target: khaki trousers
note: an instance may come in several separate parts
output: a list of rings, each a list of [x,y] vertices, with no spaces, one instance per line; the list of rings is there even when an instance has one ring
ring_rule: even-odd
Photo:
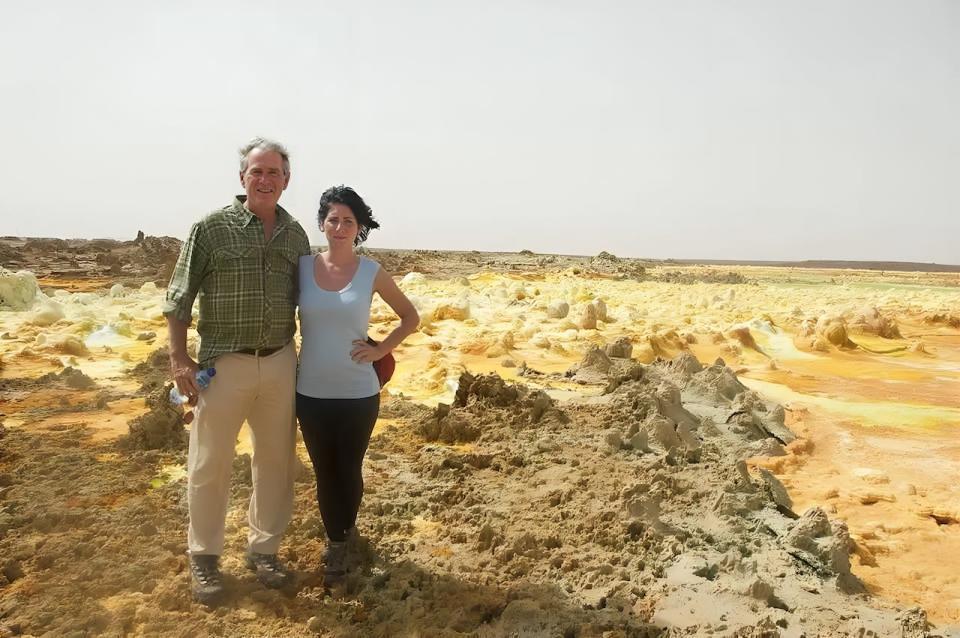
[[[293,343],[266,357],[230,353],[215,359],[216,374],[209,387],[201,392],[190,434],[187,465],[189,518],[188,547],[192,554],[223,554],[225,521],[236,441],[243,422],[249,423],[252,441],[252,492],[249,505],[249,550],[259,553],[276,554],[292,514],[296,435],[294,411],[297,361]]]

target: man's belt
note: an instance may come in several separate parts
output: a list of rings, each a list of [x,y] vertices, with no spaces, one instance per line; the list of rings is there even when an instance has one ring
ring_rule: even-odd
[[[240,349],[235,351],[236,353],[260,357],[264,357],[272,354],[284,348],[286,344],[276,347],[252,349]]]

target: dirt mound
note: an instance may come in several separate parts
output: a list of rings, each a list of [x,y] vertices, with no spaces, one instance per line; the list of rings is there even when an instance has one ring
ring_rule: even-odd
[[[862,334],[867,333],[887,338],[902,338],[896,323],[880,315],[878,311],[872,308],[863,311],[853,317],[857,324],[850,326],[843,314],[825,314],[820,316],[815,323],[808,318],[801,322],[795,341],[799,348],[827,352],[832,347],[848,350],[858,349],[877,354],[885,354],[907,350],[909,346],[905,345],[882,349],[872,348],[856,342],[850,338],[850,331],[854,329]]]
[[[166,236],[162,237],[145,236],[138,242],[143,257],[138,255],[134,262],[140,268],[147,270],[152,267],[156,271],[155,279],[164,284],[169,281],[180,252],[182,242],[175,238]]]
[[[658,358],[671,359],[681,352],[688,350],[689,345],[686,339],[681,336],[674,330],[668,330],[663,332],[648,334],[638,341],[632,351],[633,357],[642,363],[649,364]]]
[[[923,318],[924,323],[931,325],[943,325],[951,327],[951,328],[960,329],[960,316],[948,313],[928,313]]]
[[[457,391],[453,405],[439,404],[433,414],[419,423],[418,432],[428,441],[439,440],[446,443],[470,442],[478,439],[486,432],[498,431],[505,427],[520,428],[544,425],[551,422],[566,422],[567,416],[555,406],[554,402],[546,393],[529,389],[525,386],[508,383],[494,373],[476,376],[465,371],[459,378]]]
[[[628,258],[619,258],[606,251],[602,251],[585,264],[584,269],[590,273],[637,280],[642,280],[646,278],[646,270],[640,260]]]
[[[727,331],[727,336],[733,339],[742,346],[753,350],[762,354],[766,355],[757,343],[748,326],[738,326],[732,328]]]
[[[93,380],[78,369],[68,366],[61,371],[56,373],[52,372],[46,374],[37,379],[37,385],[47,385],[52,383],[64,386],[71,389],[84,390],[93,388],[97,385]]]
[[[632,351],[632,346],[629,339],[623,338],[602,347],[593,345],[586,353],[581,361],[570,368],[563,375],[578,383],[601,385],[607,384],[607,392],[611,391],[621,383],[639,378],[642,373],[642,366],[628,356]]]
[[[582,383],[602,383],[607,381],[607,373],[611,370],[613,363],[605,351],[598,346],[593,346],[586,353],[580,362],[567,370],[566,376]]]
[[[692,270],[663,270],[655,271],[651,278],[654,281],[687,285],[699,283],[726,284],[748,284],[752,281],[740,273],[733,271],[722,271],[706,268],[699,268]]]
[[[685,389],[688,393],[703,397],[714,403],[721,404],[725,402],[731,402],[740,394],[748,390],[737,378],[735,374],[726,364],[723,360],[718,358],[714,364],[691,375],[689,383]],[[666,364],[674,369],[681,365],[686,365],[689,369],[689,363],[683,364]]]
[[[860,309],[860,310],[853,314],[850,324],[850,328],[857,332],[877,335],[884,338],[891,339],[897,339],[902,338],[899,328],[895,320],[881,314],[877,308],[871,307]]]
[[[97,387],[96,382],[81,371],[70,366],[68,366],[58,372],[50,372],[36,378],[9,378],[0,380],[0,391],[27,391],[52,388],[66,390],[88,390]]]
[[[612,343],[606,344],[604,348],[604,351],[607,356],[613,358],[621,358],[630,359],[632,355],[633,347],[631,340],[627,337],[621,337]]]
[[[784,542],[790,549],[790,554],[815,569],[822,570],[838,578],[838,584],[845,592],[862,592],[862,586],[851,572],[850,554],[853,550],[853,543],[843,521],[831,521],[825,512],[818,507],[809,510],[800,518],[784,538]]]
[[[699,360],[690,352],[683,352],[667,362],[661,362],[660,367],[665,369],[678,376],[684,382],[690,379],[692,375],[702,371],[703,367]]]
[[[173,406],[169,400],[169,394],[172,384],[167,384],[150,393],[146,399],[148,412],[128,422],[129,432],[123,442],[126,447],[139,450],[181,450],[186,448],[189,436],[184,428],[184,413],[182,409]]]
[[[168,382],[170,378],[169,350],[166,345],[152,352],[147,359],[133,367],[128,374],[142,383],[139,393],[150,393],[154,391],[160,386]]]
[[[828,351],[831,346],[844,349],[853,349],[858,346],[850,339],[846,319],[840,314],[835,315],[823,314],[815,322],[806,318],[800,325],[796,339],[798,347],[820,351]]]

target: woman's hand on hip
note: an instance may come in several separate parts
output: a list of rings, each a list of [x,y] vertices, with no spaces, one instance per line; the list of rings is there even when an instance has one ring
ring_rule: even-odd
[[[380,345],[374,346],[363,340],[354,340],[352,349],[350,354],[353,361],[357,363],[371,363],[380,359],[388,353],[382,351]]]

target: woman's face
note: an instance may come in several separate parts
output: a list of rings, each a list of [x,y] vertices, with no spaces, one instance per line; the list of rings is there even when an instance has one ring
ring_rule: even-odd
[[[323,223],[323,230],[330,246],[341,245],[353,246],[359,231],[358,223],[355,216],[349,207],[343,204],[335,203],[329,205],[329,209]]]

